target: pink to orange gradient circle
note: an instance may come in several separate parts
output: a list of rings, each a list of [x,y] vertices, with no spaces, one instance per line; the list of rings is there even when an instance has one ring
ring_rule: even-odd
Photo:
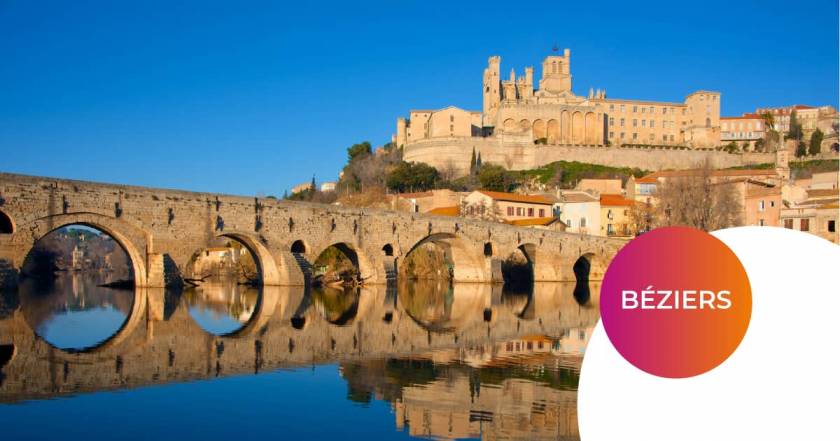
[[[719,239],[700,230],[684,227],[667,227],[650,231],[629,242],[615,257],[606,272],[601,291],[600,309],[604,328],[612,344],[627,361],[647,373],[665,378],[685,378],[705,373],[723,363],[736,349],[744,337],[750,321],[752,307],[751,288],[745,270],[736,255]]]

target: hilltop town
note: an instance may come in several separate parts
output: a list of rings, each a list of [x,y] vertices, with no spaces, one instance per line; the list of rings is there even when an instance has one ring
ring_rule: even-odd
[[[397,118],[396,132],[389,143],[375,150],[367,141],[348,147],[348,162],[337,182],[305,183],[293,188],[288,198],[356,206],[374,206],[412,212],[474,217],[528,227],[557,229],[582,234],[630,238],[657,226],[682,224],[710,230],[742,225],[777,226],[809,232],[838,244],[838,111],[830,106],[793,105],[785,107],[759,107],[753,112],[735,116],[720,116],[722,93],[703,90],[690,92],[682,103],[611,98],[604,89],[591,90],[586,97],[572,93],[570,50],[544,58],[541,77],[535,84],[534,69],[528,66],[519,77],[513,68],[507,80],[500,77],[501,57],[491,56],[482,76],[483,110],[466,110],[451,106],[437,110],[410,110],[408,118]]]

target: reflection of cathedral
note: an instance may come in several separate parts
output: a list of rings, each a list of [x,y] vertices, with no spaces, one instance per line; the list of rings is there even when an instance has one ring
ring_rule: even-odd
[[[566,329],[558,339],[541,335],[525,336],[512,340],[457,349],[436,351],[404,359],[342,364],[342,374],[347,381],[351,398],[367,401],[372,397],[390,401],[394,410],[396,427],[416,437],[431,437],[439,439],[471,438],[492,439],[578,439],[576,390],[582,353],[576,351],[579,344],[585,344],[592,328]],[[570,348],[575,352],[567,353],[565,348]]]

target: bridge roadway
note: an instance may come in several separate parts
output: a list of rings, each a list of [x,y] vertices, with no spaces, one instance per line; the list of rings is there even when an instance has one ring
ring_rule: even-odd
[[[386,283],[386,272],[394,270],[408,253],[422,243],[433,242],[447,249],[454,265],[454,281],[459,282],[502,282],[501,261],[516,250],[522,250],[533,265],[535,281],[574,281],[573,265],[583,256],[590,263],[590,280],[601,279],[608,263],[625,242],[617,239],[511,226],[506,224],[469,219],[278,200],[97,183],[0,173],[0,287],[15,285],[23,262],[36,242],[54,229],[71,224],[87,225],[104,231],[120,243],[130,257],[136,285],[140,287],[163,287],[180,280],[196,253],[227,238],[239,241],[255,255],[263,285],[304,285],[305,277],[299,257],[311,263],[326,248],[335,245],[348,252],[369,284]]]

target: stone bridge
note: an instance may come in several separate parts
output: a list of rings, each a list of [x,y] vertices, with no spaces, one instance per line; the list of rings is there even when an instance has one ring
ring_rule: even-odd
[[[326,248],[335,245],[350,255],[365,280],[371,284],[383,283],[407,254],[420,244],[432,242],[445,248],[453,263],[455,282],[501,282],[501,261],[517,249],[522,251],[531,263],[535,281],[575,281],[573,266],[583,256],[588,263],[590,280],[600,280],[608,263],[623,244],[622,240],[519,227],[478,220],[278,200],[271,198],[245,197],[98,183],[0,173],[0,286],[12,286],[29,252],[38,240],[57,228],[73,224],[87,225],[104,231],[121,244],[131,261],[137,287],[162,287],[179,279],[196,253],[226,237],[241,242],[255,257],[263,286],[303,285],[305,281],[302,260],[312,262]]]
[[[408,356],[446,348],[461,348],[465,351],[495,356],[505,349],[494,342],[529,335],[546,335],[563,339],[566,333],[574,346],[586,343],[579,333],[595,325],[599,315],[596,295],[588,304],[580,305],[574,298],[575,283],[537,283],[527,301],[508,301],[501,295],[501,286],[496,284],[455,284],[451,309],[432,326],[407,312],[402,296],[383,285],[372,285],[361,288],[353,318],[342,326],[330,323],[302,286],[266,286],[262,288],[260,304],[250,319],[239,331],[220,336],[208,333],[193,320],[184,300],[165,296],[164,288],[135,288],[133,306],[125,323],[115,334],[98,346],[75,352],[55,348],[35,333],[27,320],[26,305],[7,293],[5,307],[0,309],[0,403],[60,396],[70,394],[194,380],[346,360]],[[598,293],[599,283],[591,284],[593,293]]]

